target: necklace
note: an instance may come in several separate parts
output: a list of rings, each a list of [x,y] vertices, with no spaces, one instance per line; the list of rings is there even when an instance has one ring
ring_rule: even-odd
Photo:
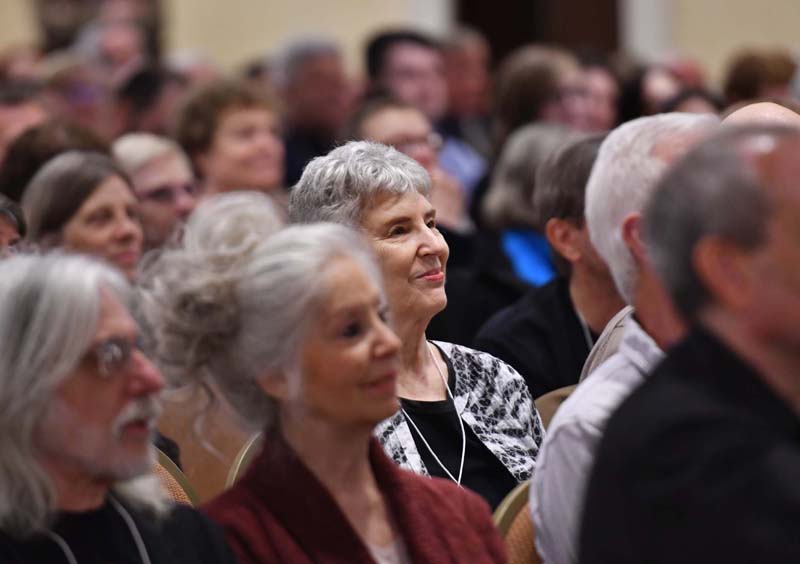
[[[447,380],[433,355],[432,346],[429,342],[426,342],[430,358],[437,370],[445,386],[447,394],[453,402],[454,409],[460,425],[462,443],[461,450],[461,457],[458,474],[457,478],[449,471],[436,454],[416,424],[405,409],[400,408],[402,413],[415,430],[426,447],[435,460],[444,471],[450,479],[452,479],[457,485],[461,486],[465,458],[466,436],[463,421],[455,405],[455,401]]]
[[[115,499],[109,495],[110,503],[125,522],[132,536],[137,547],[142,564],[152,564],[143,540],[140,533],[128,511]],[[69,564],[78,564],[73,552],[63,537],[51,530],[48,530],[44,532],[51,540],[57,544],[64,554]]]

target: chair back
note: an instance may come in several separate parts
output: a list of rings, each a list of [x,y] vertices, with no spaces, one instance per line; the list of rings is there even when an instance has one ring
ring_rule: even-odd
[[[157,449],[158,457],[155,472],[162,486],[170,496],[174,502],[192,506],[197,505],[197,498],[195,493],[184,474],[170,458],[163,452]]]
[[[494,522],[505,542],[508,555],[508,564],[543,564],[535,547],[534,531],[529,509],[529,482],[524,482],[511,491],[494,512]]]
[[[227,488],[233,485],[238,478],[242,475],[249,466],[260,451],[262,446],[263,440],[261,433],[257,433],[248,440],[239,452],[229,470],[226,481],[225,487]]]

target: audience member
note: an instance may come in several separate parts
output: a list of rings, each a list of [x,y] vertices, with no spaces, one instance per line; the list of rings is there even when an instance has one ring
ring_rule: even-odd
[[[17,202],[21,201],[25,190],[31,179],[46,162],[63,152],[73,150],[105,153],[109,151],[108,145],[100,138],[89,130],[65,121],[54,119],[32,127],[23,133],[8,147],[6,159],[0,167],[0,193]]]
[[[584,196],[587,182],[603,136],[594,136],[568,143],[544,161],[536,174],[537,188],[533,195],[533,211],[550,246],[559,275],[544,286],[529,291],[522,299],[494,315],[481,329],[475,340],[475,348],[491,353],[514,366],[525,379],[534,398],[556,389],[576,384],[585,360],[596,339],[612,316],[624,306],[605,263],[598,255],[589,238],[584,216]]]
[[[6,82],[0,81],[0,166],[2,166],[7,151],[12,142],[29,128],[40,124],[47,119],[47,113],[40,98],[40,88],[36,83],[28,82]]]
[[[633,73],[623,84],[619,100],[619,122],[623,123],[640,117],[652,115],[659,112],[666,102],[678,95],[681,90],[681,85],[677,78],[665,67],[654,65],[637,68]]]
[[[14,253],[20,243],[25,236],[27,231],[27,226],[21,208],[14,202],[4,196],[0,195],[0,256],[6,257]]]
[[[795,128],[754,126],[726,131],[700,145],[669,171],[651,200],[642,223],[652,263],[689,328],[688,336],[668,351],[666,358],[611,418],[598,452],[587,493],[581,536],[580,561],[628,563],[793,562],[800,558],[800,492],[795,479],[800,466],[798,435],[800,344],[796,330],[800,317],[800,284],[798,280],[800,196],[796,180],[800,172],[800,131]]]
[[[282,199],[284,146],[279,134],[279,125],[275,107],[265,96],[251,89],[245,83],[229,80],[211,82],[195,91],[185,103],[178,116],[175,137],[190,158],[195,172],[201,183],[203,194],[212,195],[227,191],[247,189],[260,190],[277,198]]]
[[[443,43],[444,69],[448,93],[447,114],[441,125],[442,131],[466,142],[485,158],[491,157],[491,141],[489,133],[489,117],[491,101],[491,48],[485,36],[473,28],[459,27]]]
[[[132,294],[122,275],[88,258],[60,256],[17,256],[0,263],[0,421],[1,458],[0,471],[0,561],[10,564],[64,562],[125,562],[234,563],[220,531],[188,506],[169,504],[154,475],[149,474],[157,457],[152,442],[159,409],[158,394],[163,386],[163,378],[137,347],[138,328],[129,313]]]
[[[584,95],[584,105],[585,119],[582,129],[588,132],[599,133],[608,132],[618,124],[618,108],[620,93],[620,86],[618,78],[607,64],[591,61],[582,63],[582,72]]]
[[[138,218],[136,197],[127,175],[108,157],[98,153],[71,151],[53,158],[33,178],[23,199],[22,206],[28,225],[27,240],[46,250],[58,247],[67,251],[86,254],[101,258],[120,270],[130,280],[135,280],[142,249],[142,229]]]
[[[132,133],[120,137],[112,146],[113,157],[129,177],[138,201],[138,216],[142,226],[145,251],[160,247],[164,244],[195,208],[197,194],[195,182],[188,159],[178,145],[169,139],[146,133]]]
[[[511,367],[488,354],[450,343],[428,341],[425,334],[428,323],[447,303],[444,285],[449,248],[436,227],[436,212],[430,202],[431,179],[419,164],[392,148],[364,141],[351,142],[311,162],[290,195],[290,218],[296,222],[332,221],[355,226],[368,236],[381,266],[394,325],[402,343],[398,380],[401,409],[379,424],[375,432],[388,454],[402,467],[424,474],[448,478],[479,493],[495,507],[514,486],[531,475],[542,434],[541,423],[523,379]]]
[[[764,125],[783,125],[793,127],[800,127],[800,114],[786,106],[771,102],[759,102],[743,105],[723,118],[723,125],[728,126],[755,125],[759,124]]]
[[[162,254],[151,273],[146,308],[155,328],[159,356],[177,379],[204,381],[223,394],[249,427],[264,430],[264,447],[244,476],[228,491],[207,506],[206,511],[224,527],[241,563],[432,562],[447,560],[484,563],[505,561],[503,543],[492,525],[487,506],[480,498],[443,480],[426,479],[400,469],[385,455],[373,434],[374,426],[398,409],[397,388],[401,343],[387,324],[387,307],[379,268],[367,243],[352,230],[333,224],[291,227],[264,240],[246,236],[230,240],[217,230],[217,217],[191,224],[186,240],[205,242],[199,247],[179,249]]]
[[[675,112],[692,113],[719,114],[723,108],[722,102],[714,94],[707,90],[699,88],[692,88],[690,89],[683,89],[679,93],[668,100],[661,107],[659,112],[668,113]]]
[[[285,47],[280,55],[276,57],[271,70],[271,76],[282,94],[286,111],[284,139],[286,148],[285,157],[286,186],[292,186],[299,180],[304,167],[312,158],[325,154],[333,148],[348,117],[351,95],[339,48],[334,42],[320,39],[308,39],[294,42]]]
[[[536,286],[544,285],[552,279],[555,274],[551,251],[546,238],[541,231],[533,206],[533,200],[536,189],[537,172],[544,161],[565,144],[575,138],[577,134],[561,126],[553,124],[536,124],[523,127],[514,133],[505,145],[494,172],[489,190],[483,203],[484,224],[500,234],[502,249],[507,256],[516,275],[529,284]]]
[[[758,50],[748,49],[740,52],[731,59],[725,74],[723,89],[727,105],[764,98],[784,98],[790,95],[790,85],[797,68],[797,64],[791,54],[785,50],[777,49]]]
[[[379,33],[369,41],[366,50],[366,66],[372,92],[387,94],[422,111],[438,131],[447,110],[447,84],[444,73],[444,58],[440,44],[428,36],[413,30],[398,30]],[[440,155],[440,163],[445,170],[458,179],[468,192],[472,191],[486,172],[486,163],[482,156],[466,143],[455,137],[444,135]]]
[[[628,315],[619,349],[574,390],[558,410],[548,428],[543,457],[532,482],[530,503],[539,551],[546,563],[561,564],[577,562],[579,526],[588,477],[606,422],[617,406],[641,383],[652,368],[663,356],[663,351],[683,336],[684,325],[652,270],[646,246],[641,237],[641,215],[666,167],[718,124],[716,117],[690,114],[662,114],[633,120],[612,131],[602,145],[586,189],[586,219],[591,241],[610,269],[619,293],[627,304],[635,306],[635,318]]]
[[[156,67],[144,67],[131,75],[115,91],[117,117],[122,132],[146,132],[164,136],[173,129],[173,123],[178,107],[187,87],[185,79],[179,74]]]
[[[580,89],[581,77],[580,68],[576,59],[566,51],[558,48],[535,45],[528,45],[515,51],[503,61],[497,75],[493,121],[493,154],[499,156],[509,137],[522,126],[537,122],[545,122],[575,128],[583,126],[585,118],[585,108],[583,104],[583,95]]]

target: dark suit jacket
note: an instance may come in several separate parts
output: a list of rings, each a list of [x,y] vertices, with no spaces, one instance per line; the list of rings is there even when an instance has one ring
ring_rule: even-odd
[[[222,525],[228,540],[242,564],[289,562],[296,564],[311,563],[372,564],[373,560],[368,550],[328,492],[296,456],[287,444],[273,433],[264,450],[240,481],[205,508],[211,518]],[[492,522],[487,504],[476,495],[447,481],[419,476],[399,468],[386,456],[377,440],[371,439],[370,458],[380,489],[386,498],[413,563],[497,563],[506,561],[504,545]]]
[[[671,351],[649,379],[612,416],[598,452],[588,488],[582,523],[580,558],[581,564],[736,563],[779,563],[800,562],[800,418],[767,386],[755,371],[708,332],[695,328],[687,339]]]

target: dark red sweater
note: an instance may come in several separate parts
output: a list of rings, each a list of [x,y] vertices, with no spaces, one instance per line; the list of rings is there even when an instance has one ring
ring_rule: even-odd
[[[208,504],[204,509],[212,519],[221,525],[241,564],[304,563],[375,564],[370,553],[329,493],[284,441],[274,435],[245,475],[229,490]],[[386,498],[413,563],[464,563],[477,564],[506,562],[504,544],[493,524],[488,506],[479,496],[444,480],[419,476],[399,468],[386,456],[375,438],[370,443],[370,460],[380,489]]]

